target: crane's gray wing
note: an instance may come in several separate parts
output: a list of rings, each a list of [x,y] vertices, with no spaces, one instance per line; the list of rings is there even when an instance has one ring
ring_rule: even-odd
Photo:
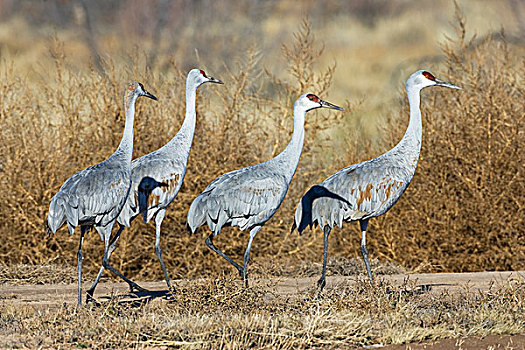
[[[218,232],[223,225],[227,224],[238,226],[242,230],[258,225],[262,225],[274,215],[283,200],[288,188],[288,182],[284,176],[265,167],[250,167],[226,174],[216,179],[193,201],[188,214],[188,224],[193,232],[201,225],[207,222],[212,231]]]
[[[182,184],[186,169],[185,162],[177,160],[157,157],[147,157],[152,154],[134,160],[132,164],[132,185],[124,208],[119,216],[119,222],[128,226],[132,218],[141,213],[143,214],[145,222],[149,221],[155,214],[159,208],[164,208],[168,206],[176,196]]]
[[[347,202],[326,196],[318,198],[312,203],[311,224],[317,224],[322,227],[327,224],[332,227],[336,225],[341,226],[343,221],[353,221],[381,215],[387,211],[400,197],[408,185],[412,177],[413,173],[404,167],[399,167],[389,163],[383,158],[375,158],[375,159],[349,166],[337,172],[319,184],[329,192],[337,195],[346,200]],[[302,215],[303,206],[299,204],[296,213],[296,225],[299,225]]]
[[[51,228],[59,229],[57,224],[62,224],[67,221],[70,231],[79,224],[105,226],[116,218],[122,207],[130,187],[130,174],[126,169],[110,162],[103,162],[76,173],[67,180],[53,198],[50,205],[50,211],[48,217],[48,223]]]

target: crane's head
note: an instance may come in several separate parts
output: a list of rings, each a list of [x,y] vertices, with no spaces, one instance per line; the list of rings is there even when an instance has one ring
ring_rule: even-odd
[[[416,88],[414,89],[420,90],[426,87],[431,86],[442,86],[457,89],[462,89],[457,86],[452,84],[438,79],[432,74],[428,71],[424,70],[419,70],[411,75],[407,81],[406,86],[407,90]]]
[[[205,83],[210,82],[214,83],[223,84],[224,83],[220,80],[206,75],[206,74],[203,70],[197,69],[193,69],[188,73],[187,82],[187,86],[193,86],[196,88]]]
[[[135,81],[128,84],[128,87],[126,91],[126,99],[130,99],[134,97],[138,97],[143,96],[150,98],[154,100],[158,100],[157,97],[145,90],[145,89],[142,83],[138,82]]]
[[[296,107],[300,107],[306,111],[318,108],[329,108],[344,111],[344,109],[340,107],[330,103],[322,100],[314,94],[310,93],[306,93],[298,98],[295,104]]]

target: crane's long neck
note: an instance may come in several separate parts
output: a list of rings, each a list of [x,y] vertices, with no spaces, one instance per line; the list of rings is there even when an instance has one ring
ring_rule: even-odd
[[[168,142],[167,147],[176,147],[182,144],[189,156],[189,150],[190,150],[194,134],[196,122],[196,100],[197,88],[199,87],[188,83],[186,85],[186,107],[185,118],[183,123],[178,133]]]
[[[283,163],[283,169],[287,170],[286,176],[289,183],[293,176],[298,165],[304,142],[304,138],[305,132],[304,125],[305,115],[306,111],[302,107],[294,106],[294,127],[292,136],[291,140],[285,149],[276,157],[279,161]]]
[[[197,90],[198,86],[191,86],[187,83],[186,90],[186,106],[185,119],[181,128],[179,132],[183,134],[189,140],[190,144],[194,134],[196,122],[196,98]]]
[[[407,92],[410,110],[410,120],[406,131],[402,139],[393,150],[403,154],[413,154],[419,157],[421,147],[422,133],[422,123],[420,107],[420,90],[418,89],[407,87]]]
[[[128,161],[131,163],[133,148],[134,117],[135,115],[135,104],[137,97],[134,93],[133,95],[126,95],[125,100],[125,126],[122,138],[120,143],[117,149],[113,155],[119,158],[119,159]]]

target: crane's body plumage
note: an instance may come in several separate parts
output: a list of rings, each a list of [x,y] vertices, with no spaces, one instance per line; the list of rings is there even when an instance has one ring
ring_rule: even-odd
[[[318,185],[323,187],[347,200],[351,205],[334,198],[321,197],[315,200],[312,205],[312,221],[308,224],[323,226],[328,225],[332,227],[337,226],[341,227],[344,221],[364,220],[384,214],[397,202],[408,186],[414,175],[418,162],[421,146],[420,139],[408,134],[396,147],[376,158],[352,165],[340,170],[329,177]],[[302,208],[300,204],[296,211],[296,220],[299,224],[302,215]]]
[[[136,99],[140,96],[146,96],[156,100],[156,97],[147,92],[139,82],[130,83],[125,95],[125,109],[126,119],[124,131],[121,141],[116,151],[106,160],[78,172],[67,179],[55,196],[51,199],[47,221],[48,232],[55,233],[63,224],[67,223],[70,235],[74,233],[75,227],[81,226],[80,246],[77,253],[78,285],[78,304],[81,305],[81,287],[82,247],[85,232],[92,228],[98,232],[105,245],[103,263],[115,273],[121,276],[120,272],[109,266],[107,253],[112,229],[116,219],[123,207],[130,189],[131,181],[131,162],[133,146],[133,129]],[[98,277],[88,292],[88,296],[92,296],[98,282]]]
[[[72,235],[75,227],[81,225],[99,227],[105,227],[114,221],[122,208],[130,186],[130,167],[123,164],[114,156],[102,162],[75,173],[61,187],[59,191],[51,200],[48,219],[49,228],[54,232],[66,222],[69,230]]]
[[[280,159],[276,158],[269,161],[245,168],[239,169],[223,175],[211,182],[201,194],[193,201],[188,214],[188,225],[194,231],[200,226],[206,223],[216,236],[223,225],[238,226],[241,230],[250,229],[262,225],[272,217],[278,209],[286,194],[292,176],[283,173],[289,171]]]
[[[372,281],[372,275],[368,259],[368,252],[366,248],[366,231],[369,219],[385,214],[400,198],[412,180],[417,166],[421,149],[422,133],[422,126],[420,106],[420,90],[426,87],[435,85],[458,88],[451,84],[438,80],[429,72],[421,70],[411,75],[407,82],[406,87],[410,108],[410,121],[404,136],[394,148],[376,158],[346,167],[332,175],[322,182],[312,187],[302,198],[296,209],[294,226],[301,232],[308,226],[319,226],[323,228],[324,236],[323,272],[318,284],[322,290],[325,284],[328,237],[331,229],[336,225],[341,227],[343,222],[359,221],[362,233],[361,248],[368,275]]]
[[[188,214],[187,224],[192,233],[195,233],[200,226],[207,224],[212,232],[206,240],[206,244],[213,250],[237,268],[245,283],[247,284],[247,268],[252,241],[259,230],[277,211],[285,196],[298,164],[304,141],[304,118],[307,111],[315,108],[326,107],[337,109],[341,108],[321,100],[313,94],[304,94],[294,103],[294,128],[291,140],[287,146],[279,155],[265,162],[230,172],[223,175],[212,181],[200,195],[192,202]],[[212,239],[220,233],[221,228],[226,225],[237,226],[242,230],[250,229],[250,236],[244,256],[244,267],[240,266],[213,245]]]
[[[131,189],[126,201],[125,205],[118,218],[118,222],[123,225],[129,227],[132,220],[141,213],[145,216],[144,221],[148,222],[161,210],[167,208],[174,199],[179,191],[183,181],[186,171],[186,167],[189,154],[180,144],[179,153],[176,146],[169,149],[161,149],[134,160],[132,163],[131,174]],[[149,178],[157,181],[151,186],[143,180]],[[141,205],[140,196],[144,196],[146,203]]]

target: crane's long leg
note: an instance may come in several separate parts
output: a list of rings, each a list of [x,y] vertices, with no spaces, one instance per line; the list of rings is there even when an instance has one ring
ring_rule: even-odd
[[[322,291],[326,284],[326,273],[327,259],[328,239],[331,229],[330,225],[325,225],[323,229],[324,233],[324,242],[323,261],[323,265],[322,274],[321,278],[317,281],[318,288]]]
[[[212,233],[206,238],[205,242],[208,247],[225,259],[236,268],[237,268],[241,277],[243,277],[243,268],[232,260],[231,258],[214,246],[213,241],[214,233]]]
[[[81,233],[80,232],[80,237],[79,248],[77,252],[77,262],[78,284],[78,305],[81,306],[82,302],[82,264],[83,260],[82,249],[84,237],[87,227],[81,225],[80,229]]]
[[[121,273],[109,264],[110,248],[110,244],[109,239],[111,234],[111,230],[114,224],[110,224],[105,227],[99,226],[96,227],[97,231],[104,237],[104,254],[102,263],[102,267],[107,269],[125,281],[129,286],[132,292],[134,288],[138,291],[146,291],[146,290],[127,278]],[[91,287],[87,292],[91,298],[99,281],[95,279],[95,281]],[[116,243],[122,231],[123,230],[119,228],[117,235],[113,238],[112,243]],[[112,251],[113,253],[114,246]]]
[[[373,277],[370,266],[368,255],[369,255],[368,251],[366,247],[366,232],[368,223],[368,219],[364,220],[360,220],[360,226],[362,234],[361,247],[361,251],[363,256],[367,271],[369,277],[371,281],[372,284],[373,281]]]
[[[159,260],[165,279],[168,289],[172,288],[171,287],[171,283],[164,263],[162,257],[161,253],[160,240],[161,228],[161,224],[165,216],[166,210],[164,209],[160,209],[156,215],[155,219],[156,229],[155,248],[155,252]]]
[[[243,262],[244,263],[243,274],[243,279],[245,287],[248,287],[247,268],[250,258],[250,251],[253,240],[258,231],[260,230],[262,226],[257,226],[251,229],[247,247],[245,251]]]
[[[117,233],[112,239],[109,244],[108,253],[108,260],[109,258],[116,248],[116,244],[125,226],[119,224],[119,229]],[[89,301],[91,297],[92,298],[96,285],[98,284],[101,277],[105,269],[104,265],[102,265],[94,282],[92,286],[87,292],[87,296],[86,301]]]

